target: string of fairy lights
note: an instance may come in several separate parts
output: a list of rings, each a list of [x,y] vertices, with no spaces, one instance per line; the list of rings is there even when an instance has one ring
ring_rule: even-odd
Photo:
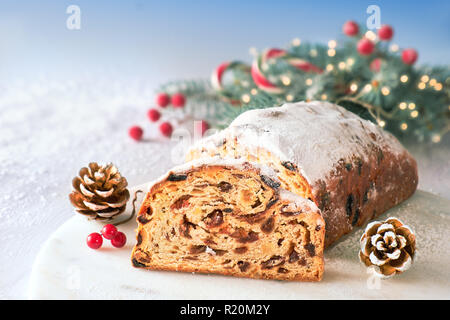
[[[394,110],[390,112],[386,112],[382,108],[378,108],[373,106],[367,106],[369,113],[371,113],[380,127],[385,127],[389,119],[392,119],[398,110]],[[420,76],[420,80],[417,84],[418,90],[423,90],[427,88],[431,88],[440,92],[443,88],[443,84],[426,74]],[[325,72],[331,72],[337,69],[341,70],[351,69],[355,62],[355,58],[349,57],[344,61],[340,61],[335,64],[331,62],[326,65]],[[416,108],[416,104],[412,102],[401,101],[398,105],[399,110],[409,112],[410,118],[415,119],[420,116],[419,112]],[[336,54],[336,49],[338,44],[337,40],[332,39],[328,41],[327,55],[333,58]],[[378,90],[379,84],[376,80],[364,85],[361,91],[362,94],[368,93],[372,90]],[[258,92],[257,88],[252,88],[249,93],[245,93],[241,96],[241,100],[245,105],[251,102],[251,96],[255,96]],[[280,82],[285,86],[291,85],[292,81],[290,75],[280,75]],[[441,142],[441,136],[449,131],[450,128],[444,128],[442,133],[432,135],[432,141],[436,143]],[[358,89],[360,88],[357,82],[351,82],[349,88],[350,92],[358,97]],[[377,36],[373,31],[369,30],[363,36],[372,41],[377,41]],[[383,96],[389,96],[392,90],[387,86],[382,86],[379,89]],[[300,38],[294,38],[291,42],[291,47],[299,47],[302,43]],[[402,83],[406,83],[411,80],[407,74],[401,74],[398,79]],[[407,122],[404,121],[399,124],[401,131],[407,131],[409,127]],[[400,48],[394,43],[389,46],[389,50],[394,53],[398,52]],[[308,78],[304,81],[306,86],[312,86],[314,78]],[[316,57],[318,53],[316,49],[311,49],[308,54],[312,57]],[[294,100],[293,94],[287,94],[284,99],[289,102]],[[259,55],[255,48],[250,48],[250,54],[254,56]],[[328,96],[325,92],[319,97],[323,100],[327,100]],[[268,70],[267,66],[263,64],[263,69]],[[448,77],[446,81],[448,83],[450,80]],[[450,111],[450,104],[448,108]]]
[[[449,96],[450,72],[448,67],[444,67],[444,72],[438,73],[432,68],[417,68],[412,66],[417,58],[417,52],[412,49],[402,49],[398,44],[390,42],[392,35],[392,28],[388,26],[391,30],[391,35],[388,40],[371,30],[346,35],[350,37],[340,45],[336,39],[330,39],[326,45],[305,43],[299,38],[294,38],[289,44],[286,50],[271,48],[260,52],[255,48],[250,48],[249,53],[254,58],[251,66],[236,61],[221,64],[213,73],[214,81],[221,83],[219,88],[212,86],[207,90],[201,85],[202,94],[184,92],[189,104],[190,96],[196,96],[195,103],[206,102],[216,95],[221,96],[221,103],[228,102],[231,109],[261,108],[299,100],[326,100],[343,105],[347,102],[353,103],[363,108],[378,125],[391,131],[399,131],[404,133],[428,130],[427,138],[436,143],[440,142],[443,136],[450,131],[450,100]],[[232,76],[226,85],[223,76],[228,71]],[[236,116],[237,112],[230,112],[230,117]],[[222,112],[219,116],[223,117],[228,114]],[[209,105],[214,109],[214,104],[209,101]],[[235,75],[236,68],[240,69]]]

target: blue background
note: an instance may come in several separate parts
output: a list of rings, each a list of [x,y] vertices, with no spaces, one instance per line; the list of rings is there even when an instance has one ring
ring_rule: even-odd
[[[297,36],[303,41],[326,42],[331,39],[343,39],[341,24],[350,19],[365,23],[368,16],[366,10],[368,5],[375,4],[381,7],[381,22],[390,24],[395,28],[394,42],[403,47],[415,47],[419,52],[419,63],[448,64],[450,48],[450,1],[332,1],[215,1],[211,0],[185,1],[19,1],[2,0],[0,4],[0,80],[38,78],[42,76],[67,79],[89,74],[113,72],[122,77],[151,77],[157,83],[168,79],[208,77],[212,69],[222,61],[234,59],[250,60],[249,48],[283,47]],[[81,7],[81,30],[68,30],[66,26],[67,14],[66,9],[71,3]]]

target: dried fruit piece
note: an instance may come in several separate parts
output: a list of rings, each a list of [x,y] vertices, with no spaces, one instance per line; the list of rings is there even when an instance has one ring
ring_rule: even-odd
[[[223,222],[223,214],[221,210],[216,209],[205,217],[204,219],[204,223],[209,227],[216,227],[220,226]]]
[[[273,256],[268,260],[261,263],[262,269],[270,269],[276,266],[279,266],[285,263],[285,258],[281,256],[277,255],[276,255],[274,256]]]
[[[312,201],[295,195],[279,188],[270,187],[261,175],[262,168],[253,166],[245,161],[238,160],[229,164],[203,163],[187,164],[172,170],[153,184],[139,212],[138,219],[137,242],[132,258],[142,265],[132,262],[134,266],[155,269],[215,273],[254,278],[303,281],[320,281],[323,271],[323,244],[325,232],[325,223],[319,210]],[[305,243],[314,242],[316,255],[312,257],[303,247]],[[266,177],[273,180],[269,183],[275,186],[279,182],[275,176],[270,174],[270,170],[264,170]],[[283,211],[296,213],[291,215],[282,215]],[[290,249],[290,245],[298,251],[294,253]],[[291,263],[286,263],[291,254]]]

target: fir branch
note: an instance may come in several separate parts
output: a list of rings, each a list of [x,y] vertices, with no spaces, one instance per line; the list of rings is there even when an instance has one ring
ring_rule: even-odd
[[[366,31],[362,31],[359,37],[349,38],[336,48],[314,43],[305,43],[289,46],[284,53],[275,58],[258,56],[257,62],[264,61],[260,71],[266,82],[264,85],[256,83],[249,66],[236,62],[228,73],[228,81],[217,90],[206,80],[175,81],[162,85],[157,91],[171,94],[179,92],[185,95],[188,102],[184,111],[195,118],[204,119],[217,128],[222,128],[228,125],[243,112],[254,109],[277,106],[287,102],[306,100],[325,100],[339,104],[364,118],[379,124],[402,139],[411,131],[418,141],[427,140],[437,142],[450,131],[450,66],[414,66],[404,63],[398,52],[391,50],[389,44],[381,41],[377,42],[375,52],[369,55],[360,55],[356,47],[357,42]],[[289,59],[301,59],[324,72],[314,72],[302,70]],[[278,88],[272,91],[267,89],[267,83]]]

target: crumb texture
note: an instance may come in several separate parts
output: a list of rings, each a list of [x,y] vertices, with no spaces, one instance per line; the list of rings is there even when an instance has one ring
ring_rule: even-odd
[[[325,224],[319,210],[313,202],[281,189],[280,182],[257,167],[245,162],[238,166],[206,164],[186,166],[170,172],[152,186],[138,214],[137,243],[132,254],[132,262],[134,266],[143,268],[220,274],[254,278],[305,281],[319,281],[323,273],[323,249],[325,233]]]

